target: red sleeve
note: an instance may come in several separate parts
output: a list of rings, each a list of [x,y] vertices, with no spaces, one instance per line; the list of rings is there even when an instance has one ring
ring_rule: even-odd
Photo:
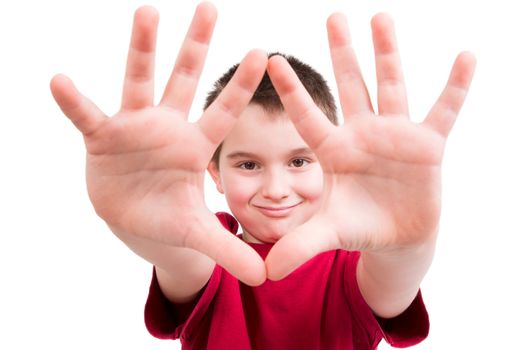
[[[400,315],[394,318],[388,319],[381,318],[376,316],[376,319],[382,330],[385,340],[391,345],[395,347],[402,348],[411,346],[421,342],[428,336],[429,330],[429,318],[422,297],[421,291],[419,291],[416,297],[410,306]]]
[[[221,280],[222,270],[216,266],[208,283],[199,293],[193,301],[182,304],[173,304],[165,297],[160,288],[154,268],[148,297],[146,302],[144,315],[146,327],[151,335],[160,339],[175,339],[182,338],[184,341],[184,335],[187,331],[191,334],[192,326],[187,327],[191,319],[193,324],[197,323],[202,318],[213,298]],[[238,231],[238,224],[231,214],[221,212],[216,214],[217,217],[223,226],[234,234]]]
[[[153,268],[153,274],[148,297],[146,302],[144,315],[146,327],[152,336],[161,339],[175,339],[179,338],[184,324],[191,314],[200,299],[200,295],[190,302],[182,304],[173,304],[165,297],[160,288],[155,271]]]
[[[360,256],[360,252],[350,252],[347,267],[345,274],[345,286],[347,286],[347,297],[350,301],[350,305],[355,311],[356,317],[369,335],[374,338],[371,342],[377,344],[383,337],[392,347],[402,348],[412,346],[418,344],[428,336],[429,328],[429,320],[427,311],[420,290],[410,306],[401,314],[395,318],[385,319],[375,316],[363,297],[358,287],[356,275],[357,263]]]

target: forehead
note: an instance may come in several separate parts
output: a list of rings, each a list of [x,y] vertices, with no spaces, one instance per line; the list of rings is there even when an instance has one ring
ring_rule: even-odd
[[[266,153],[284,151],[307,146],[284,111],[282,112],[270,113],[266,111],[261,107],[257,105],[249,105],[243,112],[233,128],[224,140],[222,148],[222,153],[226,153],[229,151],[247,151],[251,152],[260,151],[265,151]]]

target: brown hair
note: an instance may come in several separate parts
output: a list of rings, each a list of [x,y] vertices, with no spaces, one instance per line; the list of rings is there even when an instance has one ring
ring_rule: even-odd
[[[337,111],[334,98],[324,78],[316,71],[311,67],[298,59],[290,55],[285,55],[277,52],[269,54],[269,57],[276,55],[280,55],[286,59],[313,100],[326,116],[334,125],[338,125],[337,118]],[[261,107],[269,113],[274,113],[283,112],[284,108],[280,99],[266,71],[250,102]],[[230,80],[234,74],[239,64],[233,66],[216,81],[212,90],[209,92],[205,102],[204,109],[210,106]],[[222,144],[216,149],[211,161],[218,165],[220,152]]]

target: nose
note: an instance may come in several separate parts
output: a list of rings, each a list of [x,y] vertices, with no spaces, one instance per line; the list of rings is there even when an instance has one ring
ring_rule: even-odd
[[[284,169],[272,169],[265,174],[264,182],[262,188],[262,193],[263,197],[272,200],[277,201],[285,198],[289,196],[291,190],[289,182],[288,175]]]

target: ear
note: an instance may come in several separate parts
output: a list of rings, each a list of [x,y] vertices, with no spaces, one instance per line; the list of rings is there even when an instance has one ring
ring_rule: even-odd
[[[207,168],[207,169],[209,173],[216,185],[217,190],[221,193],[224,194],[224,192],[221,181],[220,177],[220,173],[218,168],[216,162],[212,161],[211,160]]]

